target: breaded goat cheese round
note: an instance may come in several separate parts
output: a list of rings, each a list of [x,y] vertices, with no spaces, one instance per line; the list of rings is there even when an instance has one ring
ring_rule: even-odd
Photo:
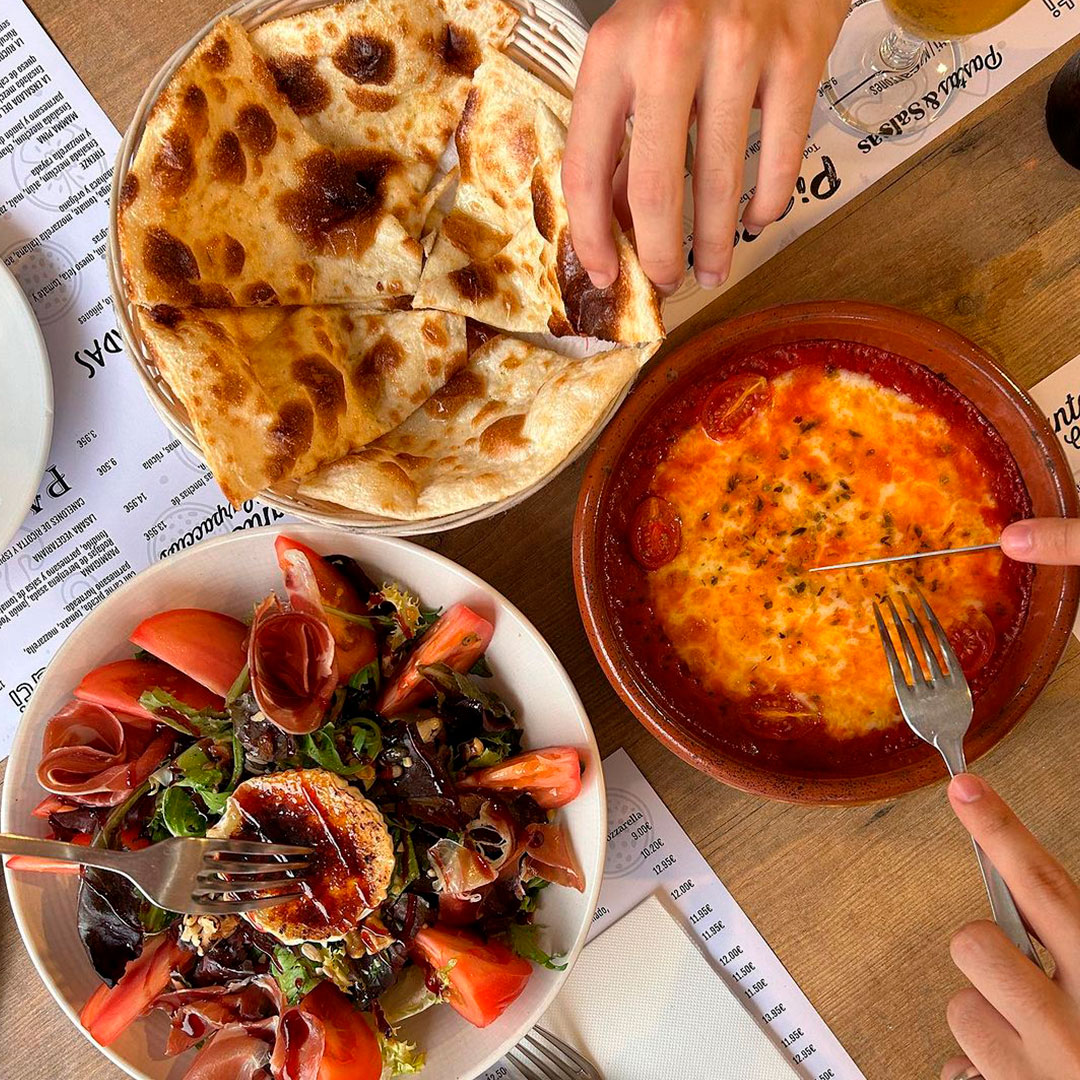
[[[340,940],[385,899],[395,863],[392,839],[380,810],[359,791],[327,770],[311,769],[274,773],[243,781],[229,799],[223,817],[211,831],[212,835],[264,842],[304,845],[313,849],[311,869],[300,884],[305,895],[282,904],[245,913],[245,918],[255,927],[287,944]]]

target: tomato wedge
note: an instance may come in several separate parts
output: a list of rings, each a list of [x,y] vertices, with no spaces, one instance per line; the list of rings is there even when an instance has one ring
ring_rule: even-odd
[[[672,561],[680,552],[682,540],[681,521],[674,507],[666,500],[654,495],[647,495],[638,505],[633,514],[630,524],[630,546],[635,559],[646,570],[655,571]]]
[[[722,382],[710,393],[702,408],[701,423],[705,432],[711,439],[718,441],[739,431],[756,412],[766,407],[771,400],[772,390],[768,380],[757,374],[742,374],[733,376]]]
[[[223,699],[169,665],[158,660],[133,658],[114,662],[97,668],[85,675],[73,692],[76,698],[98,704],[124,716],[125,723],[130,716],[153,722],[155,716],[138,703],[142,692],[156,688],[164,690],[191,708],[198,710],[206,708],[221,709],[224,705]]]
[[[419,667],[441,663],[462,674],[470,670],[489,645],[494,632],[493,625],[463,604],[458,604],[446,611],[426,633],[384,690],[379,701],[378,711],[388,717],[399,714],[421,703],[426,697],[433,696],[432,688],[419,672]]]
[[[306,995],[299,1004],[300,1011],[319,1021],[324,1029],[325,1043],[322,1059],[317,1075],[318,1080],[379,1080],[383,1070],[383,1063],[379,1044],[373,1027],[365,1015],[331,982],[324,981]]]
[[[43,857],[22,855],[10,856],[6,863],[7,869],[35,872],[78,875],[81,869],[80,864]],[[77,845],[89,847],[94,837],[89,833],[78,833],[71,836],[67,842]]]
[[[366,606],[352,583],[328,561],[307,546],[284,535],[279,535],[275,541],[275,550],[280,568],[285,577],[286,588],[292,596],[288,558],[289,552],[298,552],[306,556],[313,572],[323,605],[358,615],[366,614]],[[345,682],[377,658],[377,638],[374,629],[359,625],[327,611],[325,617],[335,641],[339,676]]]
[[[447,973],[449,1004],[467,1020],[478,1027],[486,1027],[501,1015],[522,992],[532,973],[532,965],[498,941],[485,942],[473,934],[438,924],[420,931],[414,942],[414,952],[435,971],[443,971],[453,962]]]
[[[140,956],[129,962],[118,982],[111,988],[101,984],[88,1000],[80,1015],[80,1022],[100,1046],[109,1046],[136,1019],[145,1012],[156,998],[168,988],[173,970],[185,970],[194,964],[196,953],[181,948],[173,934],[165,933],[152,938],[146,943]]]
[[[970,678],[987,665],[994,653],[997,642],[997,636],[992,622],[984,612],[971,608],[964,622],[949,629],[947,636],[965,675]]]
[[[499,791],[523,791],[529,793],[541,807],[549,810],[571,803],[581,791],[583,766],[576,748],[563,746],[528,752],[506,760],[500,764],[469,773],[457,783],[463,789],[481,788]]]
[[[192,608],[182,608],[159,613],[142,621],[130,635],[130,641],[190,677],[222,698],[227,694],[247,662],[246,649],[247,627],[239,620],[219,612]]]

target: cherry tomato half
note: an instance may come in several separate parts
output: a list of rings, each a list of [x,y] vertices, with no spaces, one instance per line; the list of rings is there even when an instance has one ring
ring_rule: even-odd
[[[711,392],[702,409],[701,424],[706,434],[716,442],[739,431],[757,411],[767,406],[771,400],[772,390],[768,381],[761,375],[743,374],[731,377],[720,384]]]
[[[994,653],[997,641],[995,629],[989,617],[983,612],[971,609],[963,622],[949,629],[947,636],[966,676],[970,679],[987,664]]]
[[[630,524],[630,545],[634,557],[643,568],[650,571],[658,570],[676,557],[681,549],[682,538],[681,521],[675,509],[669,502],[655,495],[648,495],[639,504],[633,514]]]
[[[795,739],[806,735],[821,723],[821,715],[790,692],[775,692],[755,695],[748,703],[742,715],[743,723],[754,735],[771,740],[784,741]]]

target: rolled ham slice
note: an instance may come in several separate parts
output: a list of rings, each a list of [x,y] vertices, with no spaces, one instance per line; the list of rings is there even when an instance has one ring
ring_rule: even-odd
[[[281,729],[291,734],[307,734],[319,727],[338,682],[334,640],[317,601],[311,606],[319,611],[284,610],[276,596],[271,595],[257,607],[249,638],[248,663],[254,697],[262,712]]]
[[[67,704],[47,723],[43,740],[43,750],[37,773],[39,783],[47,790],[85,805],[110,806],[119,803],[135,788],[142,784],[161,763],[173,745],[174,737],[172,731],[148,732],[141,719],[128,723],[103,705],[76,700]]]

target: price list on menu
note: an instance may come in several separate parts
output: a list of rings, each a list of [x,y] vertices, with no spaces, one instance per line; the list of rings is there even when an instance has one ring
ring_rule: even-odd
[[[745,913],[624,750],[618,750],[603,761],[608,810],[607,851],[603,883],[587,941],[591,942],[653,893],[659,892],[669,910],[681,917],[729,989],[791,1063],[796,1076],[809,1080],[863,1080],[859,1069]],[[477,1080],[504,1080],[518,1076],[512,1065],[503,1060]]]
[[[224,499],[205,466],[168,432],[148,402],[116,328],[105,260],[112,163],[119,146],[119,134],[21,0],[6,0],[0,7],[0,256],[28,297],[47,343],[54,386],[55,412],[53,440],[45,472],[27,519],[8,548],[0,552],[0,758],[7,755],[19,718],[48,662],[73,626],[108,594],[149,564],[211,536],[240,528],[270,524],[284,517],[277,510],[251,501],[237,510]]]

